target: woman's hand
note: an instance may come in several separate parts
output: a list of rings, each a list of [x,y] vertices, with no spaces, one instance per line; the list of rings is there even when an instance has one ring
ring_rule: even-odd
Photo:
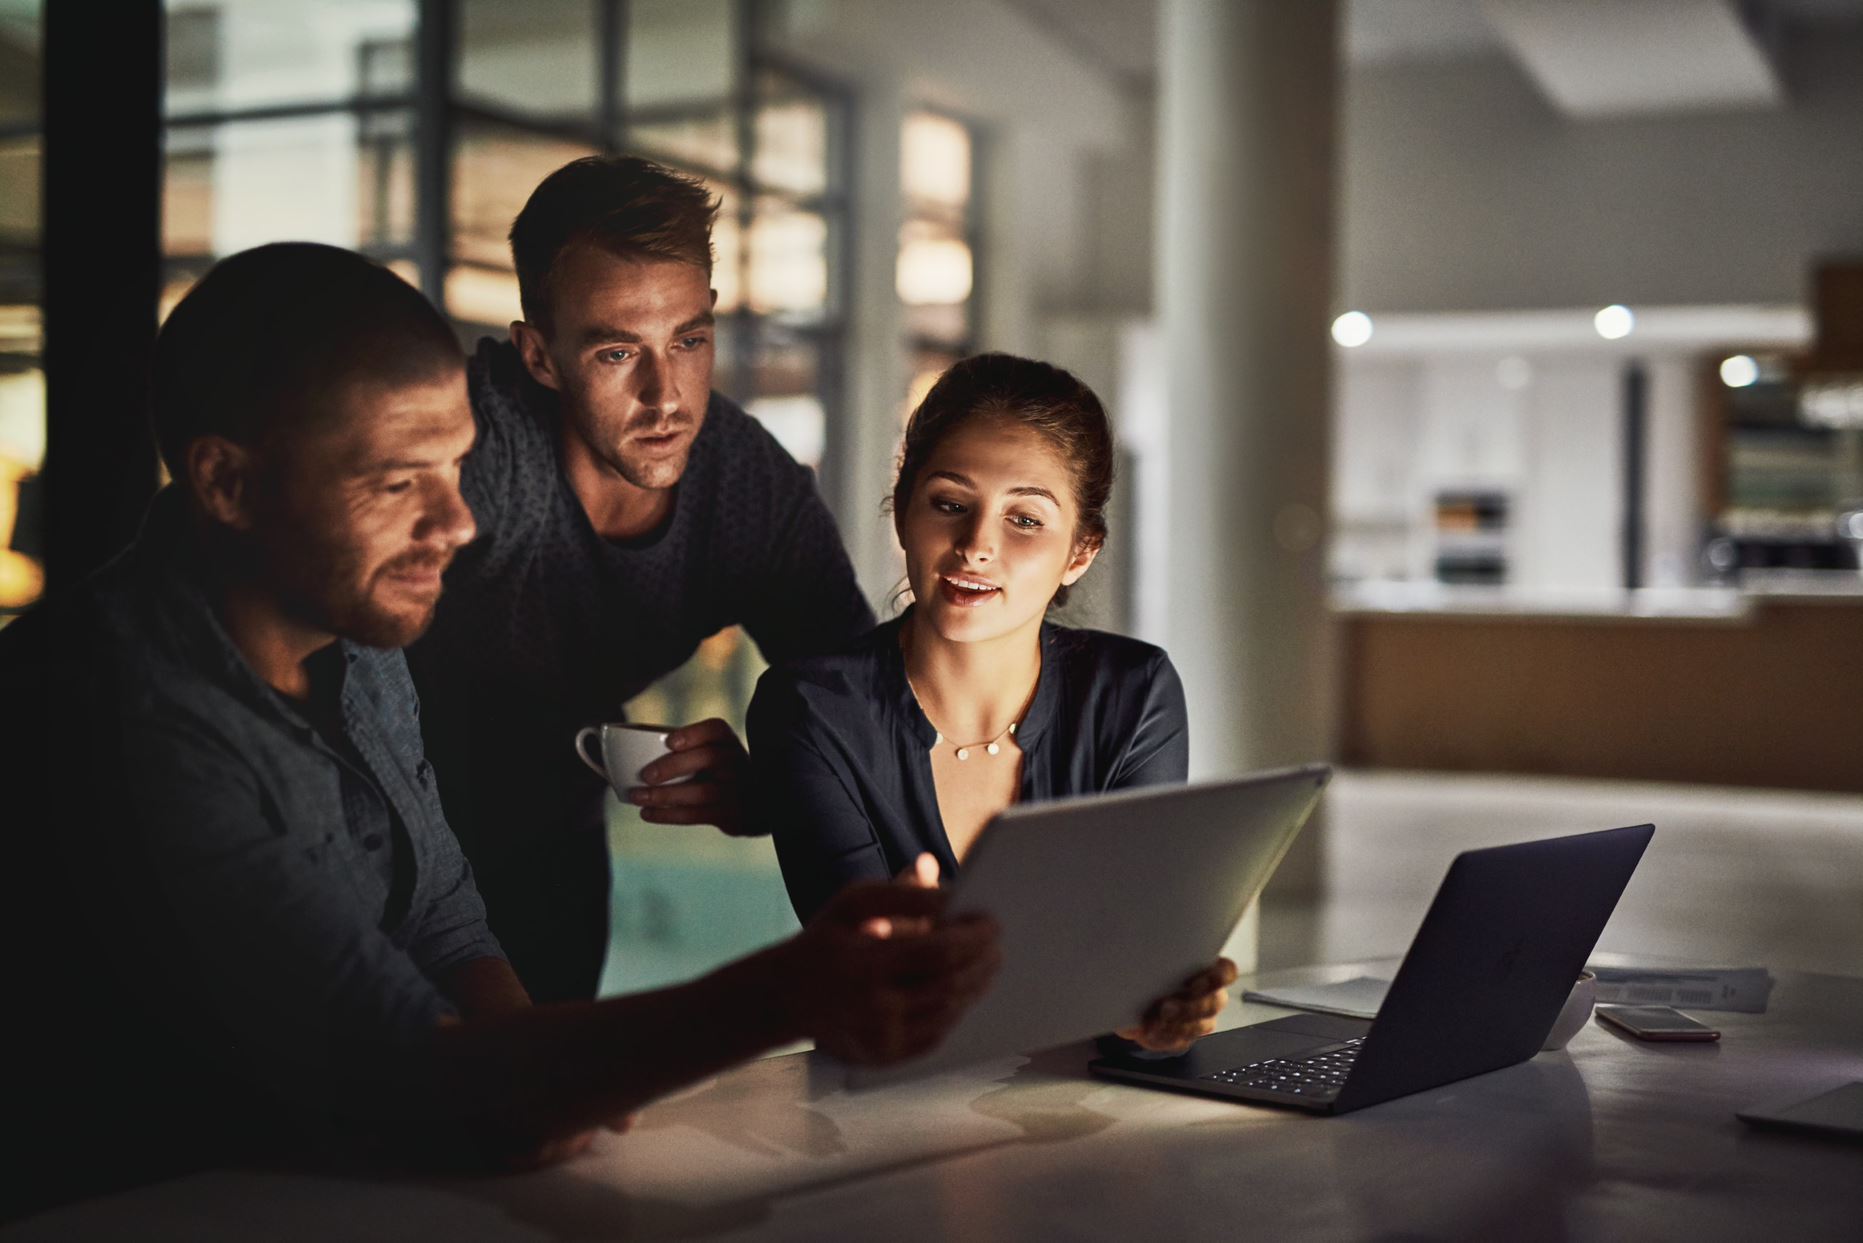
[[[927,852],[922,852],[893,879],[893,884],[910,888],[939,889],[940,870],[935,856]],[[870,935],[883,938],[899,935],[920,935],[930,930],[931,920],[904,920],[882,917],[870,920],[863,930]]]
[[[1193,976],[1177,991],[1154,1002],[1146,1011],[1139,1025],[1117,1030],[1115,1034],[1152,1052],[1181,1052],[1197,1039],[1214,1031],[1217,1019],[1227,1002],[1227,989],[1239,977],[1236,964],[1225,958],[1218,958],[1211,966]]]

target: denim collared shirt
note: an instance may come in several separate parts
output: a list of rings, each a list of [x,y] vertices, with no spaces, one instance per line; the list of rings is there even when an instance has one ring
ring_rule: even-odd
[[[41,830],[45,887],[66,893],[68,936],[42,935],[34,966],[52,980],[84,978],[125,993],[100,1003],[135,1024],[111,1063],[185,1052],[187,1062],[142,1073],[232,1072],[235,1082],[292,1106],[345,1116],[368,1113],[370,1066],[387,1050],[422,1040],[453,1009],[439,984],[451,969],[475,958],[501,956],[467,865],[440,811],[435,773],[423,756],[416,695],[401,653],[340,642],[330,653],[332,700],[318,722],[343,734],[328,739],[299,707],[266,684],[239,653],[215,614],[182,498],[172,488],[157,498],[138,543],[68,596],[0,633],[0,672],[9,691],[35,686],[44,693],[45,763],[54,809]]]

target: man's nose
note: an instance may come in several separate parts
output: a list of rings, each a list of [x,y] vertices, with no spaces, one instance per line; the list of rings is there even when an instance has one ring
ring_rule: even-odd
[[[419,537],[445,547],[449,552],[470,542],[476,535],[476,522],[456,481],[440,480],[429,490],[427,507]]]
[[[658,419],[666,419],[677,413],[681,403],[681,393],[675,370],[667,365],[666,360],[646,351],[642,351],[635,371],[639,379],[638,399],[641,405],[654,411]]]

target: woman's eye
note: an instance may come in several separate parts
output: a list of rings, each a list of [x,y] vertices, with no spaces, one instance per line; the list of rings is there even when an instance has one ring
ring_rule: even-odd
[[[1033,530],[1040,529],[1044,524],[1038,519],[1029,515],[1012,515],[1010,521],[1018,528],[1024,530]]]
[[[957,502],[949,500],[932,500],[932,506],[936,512],[947,514],[957,514],[963,512],[964,506]]]

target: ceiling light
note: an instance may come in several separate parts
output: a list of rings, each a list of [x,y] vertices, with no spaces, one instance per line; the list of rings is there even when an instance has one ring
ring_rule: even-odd
[[[1628,336],[1634,328],[1636,318],[1627,307],[1619,304],[1613,304],[1598,311],[1594,317],[1594,326],[1599,335],[1606,340],[1617,340]]]
[[[1746,355],[1735,355],[1723,359],[1719,367],[1719,374],[1723,384],[1730,388],[1742,388],[1750,386],[1756,382],[1759,377],[1759,365],[1753,357]]]
[[[1331,329],[1332,338],[1342,347],[1353,348],[1364,345],[1373,335],[1373,323],[1369,316],[1359,311],[1348,311],[1334,319]]]

